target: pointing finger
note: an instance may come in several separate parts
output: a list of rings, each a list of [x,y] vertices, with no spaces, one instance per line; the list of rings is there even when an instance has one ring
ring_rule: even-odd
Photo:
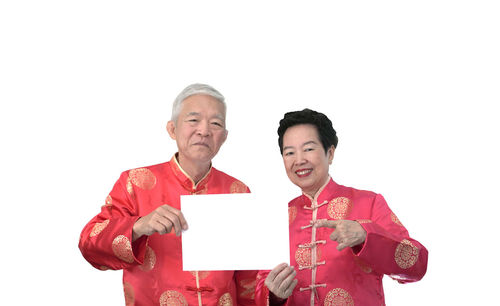
[[[321,219],[316,221],[314,226],[317,227],[321,227],[334,228],[334,229],[340,224],[341,220],[333,220]]]

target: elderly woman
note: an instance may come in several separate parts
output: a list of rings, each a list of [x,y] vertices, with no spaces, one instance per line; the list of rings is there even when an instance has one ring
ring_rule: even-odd
[[[256,298],[257,305],[385,305],[381,278],[386,274],[401,283],[419,281],[426,272],[428,253],[424,246],[415,240],[410,238],[406,229],[391,210],[381,195],[340,185],[333,181],[329,175],[329,166],[332,162],[338,139],[330,121],[325,115],[308,109],[286,113],[280,124],[278,131],[280,148],[286,172],[290,180],[301,189],[302,195],[289,202],[289,225],[291,266],[280,264],[271,271],[261,271],[257,277]]]

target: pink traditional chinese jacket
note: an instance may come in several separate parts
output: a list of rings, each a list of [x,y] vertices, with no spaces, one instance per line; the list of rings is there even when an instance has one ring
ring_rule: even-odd
[[[79,247],[86,260],[99,270],[123,269],[123,282],[126,305],[240,305],[254,305],[254,292],[256,271],[182,271],[181,237],[177,237],[174,232],[163,235],[156,234],[141,237],[132,243],[132,228],[137,219],[148,214],[159,206],[165,204],[180,210],[180,195],[204,194],[243,193],[250,192],[246,185],[232,177],[211,167],[206,176],[195,185],[191,178],[183,171],[174,156],[170,162],[123,172],[105,202],[100,213],[87,224],[81,233]]]
[[[318,191],[314,199],[304,194],[296,198],[289,203],[290,254],[291,264],[297,272],[298,283],[290,297],[286,301],[287,305],[363,305],[385,305],[382,278],[385,273],[401,283],[419,281],[426,272],[428,252],[425,247],[417,241],[409,237],[408,232],[391,210],[382,196],[369,191],[364,191],[339,185],[330,179],[324,187]],[[357,220],[367,232],[366,240],[362,245],[337,251],[337,242],[328,239],[333,229],[312,227],[311,222],[319,219],[340,220]],[[257,277],[256,298],[257,305],[267,305],[269,292],[264,283],[269,271],[261,271]]]

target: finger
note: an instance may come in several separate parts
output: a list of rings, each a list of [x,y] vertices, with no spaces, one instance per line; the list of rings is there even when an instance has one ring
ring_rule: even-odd
[[[284,270],[287,266],[288,268],[288,264],[284,263],[281,263],[271,270],[271,271],[267,277],[266,280],[268,280],[273,283],[278,274],[280,274],[282,270]]]
[[[179,225],[178,227],[173,226],[176,230],[176,234],[179,235],[181,230],[177,231],[177,228],[179,228],[183,230],[187,230],[188,229],[188,225],[181,211],[166,204],[161,206],[165,215],[172,216],[172,218],[170,218],[174,224],[175,226],[176,222],[175,223],[174,219],[178,219],[178,223]]]
[[[340,233],[338,230],[335,230],[335,232],[334,230],[330,236],[330,239],[333,241],[338,241]]]
[[[171,232],[172,226],[171,222],[167,219],[166,218],[160,219],[161,218],[157,219],[153,225],[152,225],[154,232],[158,232],[161,235]]]
[[[337,250],[340,251],[341,251],[347,247],[351,246],[347,243],[345,242],[343,243],[339,243],[337,247]]]
[[[176,236],[180,236],[182,231],[182,228],[178,216],[170,212],[168,216],[165,216],[170,220],[168,221],[172,222],[173,226]]]
[[[293,281],[296,275],[297,274],[295,270],[293,270],[292,273],[288,274],[288,275],[279,285],[279,290],[282,292],[286,292]]]
[[[315,222],[315,227],[320,227],[335,228],[340,224],[342,220],[334,220],[320,219]]]
[[[284,291],[285,298],[288,298],[292,293],[294,289],[298,283],[298,280],[296,279],[294,279],[291,284],[285,292]]]
[[[178,215],[182,229],[183,230],[187,230],[188,228],[188,226],[187,222],[184,217],[181,211],[180,210]]]
[[[281,290],[281,287],[286,278],[295,273],[293,267],[287,267],[281,271],[276,277],[274,280],[274,284],[279,288],[280,288],[280,291],[283,291],[285,289]]]

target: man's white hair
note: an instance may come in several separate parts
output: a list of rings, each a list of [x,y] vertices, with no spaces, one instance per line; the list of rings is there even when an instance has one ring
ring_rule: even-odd
[[[226,110],[225,97],[221,93],[211,86],[206,84],[195,83],[188,86],[183,90],[181,92],[176,98],[173,103],[171,120],[176,122],[182,107],[182,102],[187,98],[193,95],[201,94],[208,95],[216,99],[223,104],[224,112],[225,114]]]

